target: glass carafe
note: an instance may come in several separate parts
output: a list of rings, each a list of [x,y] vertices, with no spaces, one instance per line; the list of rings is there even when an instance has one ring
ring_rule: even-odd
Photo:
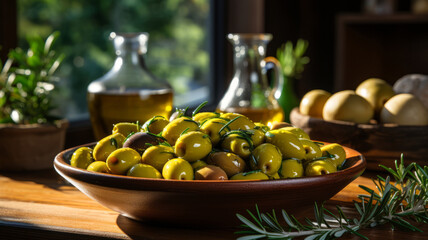
[[[267,68],[267,60],[265,60],[266,50],[267,43],[272,39],[272,34],[228,34],[227,37],[233,46],[234,55],[234,75],[227,90],[217,107],[217,111],[222,112],[232,112],[244,114],[254,121],[263,123],[270,126],[275,122],[283,121],[284,117],[284,113],[274,96],[274,93],[270,87],[266,77]],[[275,66],[275,81],[274,86],[278,85],[279,79],[282,75],[279,67],[277,61],[271,61]],[[274,59],[272,56],[268,58]]]
[[[157,78],[147,69],[144,60],[144,56],[147,51],[148,33],[129,33],[125,34],[111,33],[109,38],[113,41],[116,57],[113,67],[105,75],[91,83],[88,87],[88,102],[91,121],[95,137],[98,140],[106,136],[111,134],[113,125],[119,122],[138,122],[141,124],[150,118],[157,115],[164,116],[168,118],[171,112],[173,103],[173,92],[170,86],[167,82]]]

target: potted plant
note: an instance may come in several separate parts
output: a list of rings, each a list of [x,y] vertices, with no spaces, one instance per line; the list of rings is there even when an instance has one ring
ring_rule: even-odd
[[[275,95],[279,104],[283,108],[285,115],[284,121],[289,122],[289,115],[291,111],[294,107],[298,106],[299,100],[295,93],[294,85],[295,81],[301,78],[301,74],[303,73],[305,65],[309,63],[310,59],[305,54],[309,44],[307,40],[299,39],[294,47],[292,42],[288,41],[280,47],[277,51],[277,58],[280,64],[283,75],[283,82],[279,84],[278,88],[276,90]]]
[[[64,148],[65,134],[69,122],[65,119],[60,119],[51,115],[54,105],[52,94],[55,88],[56,79],[53,75],[60,65],[64,56],[55,52],[52,47],[59,35],[58,31],[54,32],[44,40],[40,37],[28,38],[29,47],[27,51],[17,48],[10,51],[7,60],[4,65],[0,62],[0,144],[2,155],[0,159],[0,170],[35,170],[51,168],[54,156]]]

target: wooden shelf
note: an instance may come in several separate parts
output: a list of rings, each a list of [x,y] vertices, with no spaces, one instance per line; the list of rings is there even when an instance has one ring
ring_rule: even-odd
[[[336,22],[336,64],[335,91],[347,89],[355,89],[359,83],[368,78],[373,77],[378,77],[383,79],[392,84],[401,77],[407,74],[415,73],[428,74],[428,15],[399,14],[379,16],[373,15],[365,15],[347,14],[345,15],[338,15]]]

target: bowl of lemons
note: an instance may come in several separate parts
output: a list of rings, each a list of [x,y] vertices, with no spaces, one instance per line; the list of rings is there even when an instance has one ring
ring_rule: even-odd
[[[239,222],[235,215],[258,206],[261,210],[285,209],[291,213],[298,213],[306,209],[312,209],[314,202],[320,203],[330,198],[363,173],[366,166],[365,159],[359,152],[336,143],[321,142],[311,139],[302,129],[285,124],[276,124],[272,127],[252,121],[243,114],[232,113],[199,112],[191,116],[177,115],[171,119],[155,116],[142,124],[125,122],[115,124],[110,135],[96,142],[64,150],[55,157],[54,166],[57,172],[85,194],[103,205],[125,216],[143,222],[191,226],[237,226]]]
[[[358,150],[367,158],[367,168],[374,170],[384,170],[378,166],[381,164],[390,167],[394,166],[394,161],[400,158],[403,153],[405,163],[416,162],[424,165],[424,159],[428,153],[428,103],[422,94],[411,91],[409,87],[404,93],[403,81],[409,81],[410,76],[398,80],[394,86],[379,78],[370,78],[362,81],[355,90],[343,90],[333,94],[321,89],[315,89],[306,93],[301,100],[300,105],[291,112],[290,119],[292,124],[304,130],[312,138],[325,141],[335,141],[343,145]]]

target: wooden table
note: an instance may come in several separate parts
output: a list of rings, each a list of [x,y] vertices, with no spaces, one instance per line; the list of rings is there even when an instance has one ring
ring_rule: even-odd
[[[140,223],[122,216],[117,213],[102,206],[85,195],[64,180],[52,170],[27,173],[14,173],[0,172],[0,239],[110,239],[235,239],[240,236],[233,233],[240,229],[193,229],[175,228],[171,226],[154,226]],[[370,177],[373,173],[367,173],[358,178],[326,203],[328,206],[341,205],[347,211],[354,211],[349,206],[359,193],[364,193],[357,185],[364,185],[373,187]],[[425,233],[410,232],[402,230],[393,230],[387,225],[372,229],[364,230],[360,232],[371,239],[428,239],[428,223],[419,226]],[[360,239],[355,236],[345,235],[342,239]]]

